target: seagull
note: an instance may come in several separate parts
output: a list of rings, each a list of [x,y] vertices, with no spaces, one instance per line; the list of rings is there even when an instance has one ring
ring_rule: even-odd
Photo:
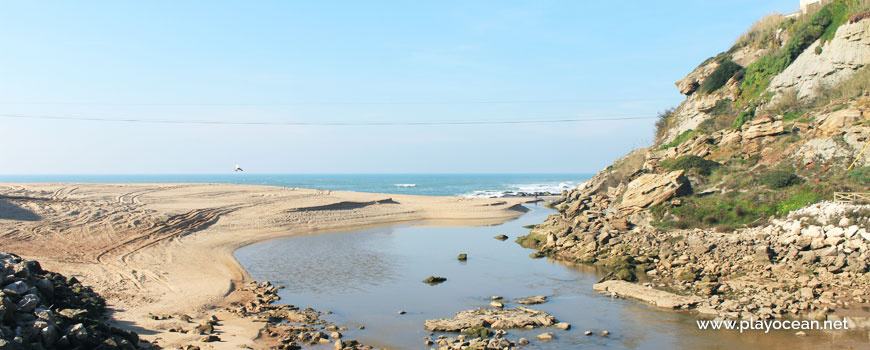
[[[235,167],[234,171],[239,172],[244,171],[237,163],[235,166]]]

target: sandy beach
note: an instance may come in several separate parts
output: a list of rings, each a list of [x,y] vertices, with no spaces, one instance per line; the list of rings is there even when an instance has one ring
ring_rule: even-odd
[[[264,324],[224,311],[229,302],[242,302],[255,297],[239,290],[250,278],[232,254],[237,248],[256,242],[286,236],[337,232],[404,222],[422,222],[437,225],[479,225],[499,223],[522,214],[522,198],[480,199],[345,192],[261,186],[218,184],[0,184],[0,250],[37,260],[47,269],[75,276],[104,296],[109,304],[113,321],[125,328],[138,332],[142,338],[165,347],[179,347],[188,343],[215,349],[264,348],[269,344],[256,340]],[[168,331],[175,323],[151,319],[151,315],[187,314],[197,319],[215,315],[222,320],[219,328],[221,343],[200,343],[200,336]]]

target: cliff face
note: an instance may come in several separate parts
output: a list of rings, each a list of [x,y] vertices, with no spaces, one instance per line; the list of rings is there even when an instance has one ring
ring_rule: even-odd
[[[820,89],[828,88],[850,78],[861,68],[870,63],[870,21],[866,20],[840,26],[833,39],[823,45],[818,39],[809,47],[784,71],[773,78],[770,84],[770,90],[778,93],[782,93],[789,89],[795,89],[799,98],[810,98],[815,96]]]
[[[870,300],[870,221],[870,206],[827,203],[836,191],[867,191],[870,181],[870,151],[858,156],[870,139],[870,94],[863,92],[870,84],[870,23],[867,10],[835,0],[817,12],[768,26],[756,41],[744,40],[728,51],[706,61],[675,84],[687,99],[657,124],[660,128],[653,146],[630,153],[552,203],[558,211],[517,241],[556,259],[600,265],[613,271],[607,279],[652,280],[666,288],[703,297],[695,307],[712,315],[739,317],[778,317],[786,313],[826,313],[844,305],[836,300]],[[812,301],[824,296],[825,305]]]

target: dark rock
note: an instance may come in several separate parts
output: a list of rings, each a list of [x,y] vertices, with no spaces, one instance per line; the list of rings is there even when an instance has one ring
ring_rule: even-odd
[[[447,279],[445,277],[431,276],[423,280],[423,282],[432,285],[436,285],[445,282]]]

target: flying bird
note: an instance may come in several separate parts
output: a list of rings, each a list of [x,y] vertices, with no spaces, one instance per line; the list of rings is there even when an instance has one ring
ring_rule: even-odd
[[[239,172],[244,171],[237,163],[235,166],[235,167],[234,171]]]

